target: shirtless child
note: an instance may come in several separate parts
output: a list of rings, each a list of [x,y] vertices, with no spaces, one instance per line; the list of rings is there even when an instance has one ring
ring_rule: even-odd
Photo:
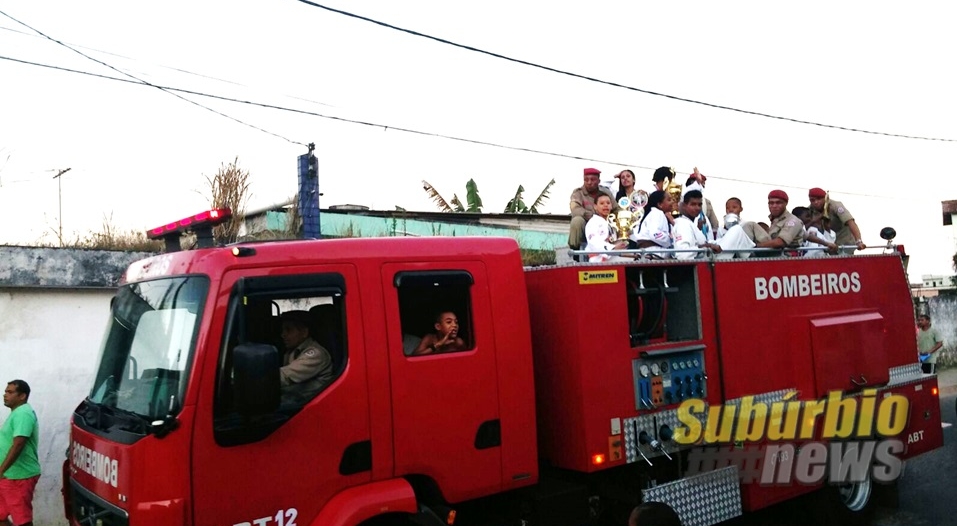
[[[435,319],[434,327],[436,332],[425,335],[420,343],[412,353],[412,355],[421,355],[459,351],[467,349],[463,339],[458,337],[459,324],[456,314],[450,311],[445,311],[438,314]]]

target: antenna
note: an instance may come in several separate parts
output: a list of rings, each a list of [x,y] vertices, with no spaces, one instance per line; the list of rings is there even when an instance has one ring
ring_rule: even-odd
[[[58,184],[58,202],[59,206],[58,219],[59,226],[58,230],[59,246],[63,248],[62,219],[62,192],[61,177],[72,169],[70,168],[58,170],[57,174],[52,178],[57,180]]]

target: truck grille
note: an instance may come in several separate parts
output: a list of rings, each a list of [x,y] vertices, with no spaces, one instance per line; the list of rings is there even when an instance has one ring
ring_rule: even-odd
[[[72,497],[72,503],[71,510],[74,522],[82,526],[129,526],[129,521],[127,512],[103,500],[79,485],[72,478],[70,482]]]

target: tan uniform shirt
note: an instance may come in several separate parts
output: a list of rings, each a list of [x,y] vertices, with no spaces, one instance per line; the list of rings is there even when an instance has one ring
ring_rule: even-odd
[[[312,398],[331,382],[334,373],[332,358],[328,351],[311,338],[308,338],[292,351],[287,351],[283,358],[283,365],[280,369],[281,393],[283,402],[294,402],[303,404]]]
[[[608,195],[611,199],[613,204],[613,211],[618,211],[618,206],[614,198],[610,191],[602,187],[598,188],[598,194],[593,198],[583,187],[579,187],[572,192],[570,198],[570,211],[572,216],[582,217],[587,221],[594,215],[595,205],[595,200],[602,194]]]
[[[830,200],[829,205],[829,211],[830,229],[837,234],[836,245],[856,245],[857,241],[854,236],[846,225],[846,223],[854,219],[850,212],[846,209],[842,203],[838,201]]]
[[[802,246],[805,240],[806,235],[803,222],[789,212],[786,211],[775,219],[771,219],[770,227],[768,233],[772,239],[779,238],[785,241],[785,248],[796,248]]]

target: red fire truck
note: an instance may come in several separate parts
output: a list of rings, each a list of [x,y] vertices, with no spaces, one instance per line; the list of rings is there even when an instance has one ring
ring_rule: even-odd
[[[844,484],[741,483],[741,465],[692,466],[689,460],[701,444],[678,441],[692,430],[688,407],[723,408],[821,400],[836,391],[855,399],[905,398],[909,410],[895,416],[894,432],[905,446],[896,456],[905,460],[943,445],[936,376],[922,374],[916,359],[913,308],[900,252],[821,258],[759,257],[721,261],[660,259],[608,264],[577,263],[524,269],[515,240],[495,238],[394,238],[279,241],[212,247],[208,228],[230,214],[218,209],[156,229],[151,235],[174,241],[187,229],[197,232],[200,249],[169,252],[132,264],[113,301],[93,386],[72,416],[71,442],[63,476],[66,515],[73,525],[353,526],[375,524],[546,525],[623,524],[631,508],[644,501],[664,502],[677,511],[686,526],[713,524],[796,497],[811,498],[833,520],[864,522],[882,486],[870,479]],[[302,407],[280,405],[280,315],[291,310],[309,312],[312,337],[331,353],[334,379]],[[464,350],[411,356],[423,335],[433,332],[436,312],[456,313]],[[795,454],[822,434],[795,438]],[[721,451],[752,447],[731,440]]]

